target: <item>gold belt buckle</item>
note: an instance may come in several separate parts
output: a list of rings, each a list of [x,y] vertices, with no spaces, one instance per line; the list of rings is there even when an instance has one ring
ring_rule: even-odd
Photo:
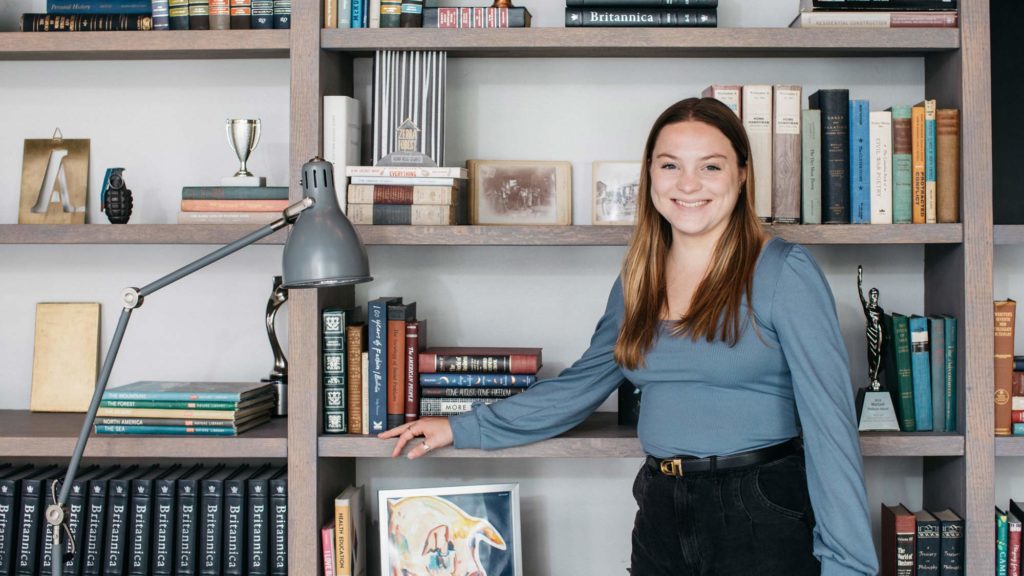
[[[679,457],[672,459],[668,459],[660,461],[660,470],[663,474],[671,476],[681,477],[683,476],[682,461]]]

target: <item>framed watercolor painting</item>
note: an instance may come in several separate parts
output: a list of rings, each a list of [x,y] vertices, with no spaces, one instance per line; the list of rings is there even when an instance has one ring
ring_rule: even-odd
[[[381,576],[430,576],[453,573],[486,576],[522,576],[522,568],[518,484],[494,484],[487,485],[394,490],[380,490],[378,494],[381,552]]]
[[[571,163],[564,161],[509,161],[467,160],[470,182],[470,223],[481,225],[570,225],[572,221]]]

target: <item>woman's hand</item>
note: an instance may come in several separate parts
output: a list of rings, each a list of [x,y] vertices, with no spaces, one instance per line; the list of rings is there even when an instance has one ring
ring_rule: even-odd
[[[423,437],[423,441],[415,445],[408,453],[408,459],[414,459],[423,456],[432,450],[448,446],[453,443],[453,433],[447,417],[425,417],[378,434],[378,438],[385,439],[399,437],[391,456],[396,458],[408,443],[416,437]]]

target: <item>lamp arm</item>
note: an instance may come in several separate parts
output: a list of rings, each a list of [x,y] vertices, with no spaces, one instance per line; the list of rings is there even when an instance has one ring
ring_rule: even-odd
[[[300,213],[313,206],[314,202],[311,198],[304,198],[283,211],[281,218],[199,259],[141,288],[126,288],[122,293],[123,308],[106,356],[68,467],[58,497],[45,509],[46,520],[50,528],[53,545],[52,576],[62,576],[64,563],[69,559],[64,558],[61,536],[62,527],[71,542],[71,536],[67,521],[66,503],[90,434],[118,352],[133,310],[142,304],[144,297],[197,271],[208,265],[250,245],[295,221]]]

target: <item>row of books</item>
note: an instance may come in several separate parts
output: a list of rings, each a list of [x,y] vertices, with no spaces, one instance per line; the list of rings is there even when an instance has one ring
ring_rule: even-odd
[[[882,576],[895,576],[932,574],[946,576],[959,576],[964,574],[964,520],[950,509],[930,513],[926,509],[913,514],[903,504],[891,505],[882,504],[882,554],[881,558]]]
[[[67,505],[75,553],[64,563],[64,575],[98,576],[102,574],[169,576],[173,574],[287,575],[287,468],[267,464],[260,466],[89,466],[81,468],[72,485]],[[19,576],[49,575],[54,559],[52,541],[43,515],[53,481],[62,482],[66,470],[55,465],[43,466],[0,464],[0,574]]]
[[[959,221],[960,192],[959,113],[958,109],[938,109],[935,100],[926,100],[914,106],[898,105],[883,111],[871,111],[867,99],[850,99],[849,89],[821,89],[808,96],[808,109],[801,110],[803,88],[798,85],[712,85],[701,94],[721,100],[741,117],[750,141],[757,186],[756,211],[761,220],[783,223],[836,224],[950,223]]]
[[[21,31],[122,31],[175,30],[290,29],[291,13],[291,0],[47,0],[47,13],[23,13],[21,20]]]
[[[814,0],[810,2],[804,0],[798,17],[791,23],[791,27],[818,28],[954,28],[958,26],[957,0]]]
[[[957,427],[957,318],[948,315],[908,316],[895,313],[884,315],[885,343],[884,357],[887,387],[895,396],[895,406],[901,432],[919,431],[955,432]]]
[[[382,297],[367,302],[367,321],[361,321],[359,309],[326,308],[322,311],[321,341],[323,353],[322,376],[324,433],[376,434],[423,416],[445,416],[466,412],[476,402],[490,403],[520,392],[534,382],[542,363],[542,351],[538,348],[509,348],[427,347],[427,319],[417,319],[416,302],[405,302],[399,297]]]
[[[1010,500],[1008,509],[1004,510],[996,506],[995,511],[995,523],[996,561],[995,572],[996,576],[1022,576],[1022,521],[1024,514],[1018,501]]]
[[[459,225],[468,223],[468,173],[466,168],[454,167],[420,168],[369,166],[347,166],[344,172],[350,183],[347,189],[347,216],[353,224],[404,225]]]
[[[502,8],[489,6],[463,7],[437,7],[436,1],[428,0],[425,7],[423,0],[324,0],[324,28],[388,28],[411,27],[444,28],[513,28],[530,26],[531,14],[525,7],[512,7]]]
[[[718,0],[685,0],[681,2],[668,0],[566,0],[565,27],[717,27],[718,23],[717,12]]]
[[[177,222],[181,224],[264,224],[272,222],[280,218],[284,209],[288,207],[288,186],[187,186],[182,188],[182,197]]]
[[[234,436],[270,421],[276,405],[275,389],[268,383],[198,382],[176,382],[140,381],[105,391],[98,409],[93,431],[99,435],[183,435]]]

